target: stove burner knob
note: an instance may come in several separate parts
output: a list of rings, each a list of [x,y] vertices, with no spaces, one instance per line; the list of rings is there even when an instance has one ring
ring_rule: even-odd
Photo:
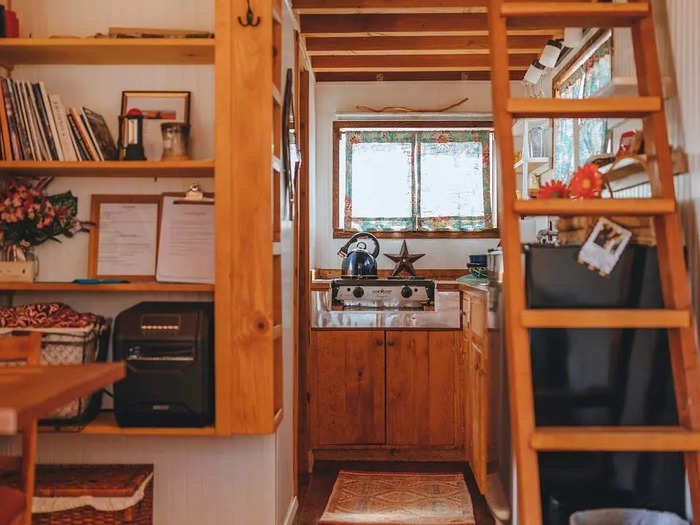
[[[353,290],[353,293],[354,297],[359,298],[363,297],[364,295],[364,290],[362,287],[358,286]]]
[[[401,291],[401,293],[402,297],[407,299],[410,298],[413,294],[413,292],[410,287],[406,286],[404,286]]]

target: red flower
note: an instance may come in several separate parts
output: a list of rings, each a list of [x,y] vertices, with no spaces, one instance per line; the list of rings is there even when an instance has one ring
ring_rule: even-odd
[[[592,198],[600,196],[603,181],[602,176],[597,166],[593,164],[586,164],[578,169],[574,174],[570,182],[570,193],[573,198]]]
[[[567,185],[562,182],[558,180],[554,180],[540,186],[537,198],[540,199],[563,198],[568,198],[568,189]]]

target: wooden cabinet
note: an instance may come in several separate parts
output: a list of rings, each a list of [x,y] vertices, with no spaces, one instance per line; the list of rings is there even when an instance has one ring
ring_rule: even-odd
[[[313,331],[310,368],[311,428],[313,446],[336,445],[372,444],[384,443],[386,439],[385,426],[385,337],[382,331]]]
[[[309,362],[309,388],[311,445],[314,450],[352,450],[352,455],[334,456],[335,459],[439,459],[443,456],[453,461],[463,457],[464,427],[464,364],[459,331],[326,331],[316,330],[312,332]],[[453,454],[431,454],[430,450],[438,448]]]
[[[461,364],[459,332],[406,332],[386,332],[387,427],[387,442],[392,445],[435,446],[456,445],[458,430],[456,426],[458,420],[457,391],[457,381]]]
[[[462,343],[465,355],[466,367],[466,378],[465,385],[467,389],[465,408],[466,427],[465,446],[466,457],[474,474],[478,487],[485,494],[486,487],[489,441],[489,383],[488,379],[489,369],[489,343],[487,325],[488,308],[486,292],[476,291],[464,291],[463,296],[463,326]]]

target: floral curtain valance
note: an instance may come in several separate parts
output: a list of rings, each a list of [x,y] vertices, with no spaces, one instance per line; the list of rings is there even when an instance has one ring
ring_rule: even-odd
[[[343,130],[340,141],[345,145],[343,162],[344,184],[344,210],[342,226],[345,230],[380,231],[447,231],[470,232],[493,228],[491,201],[490,130]]]

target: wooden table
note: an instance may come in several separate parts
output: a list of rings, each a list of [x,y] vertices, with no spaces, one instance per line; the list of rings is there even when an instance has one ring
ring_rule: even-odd
[[[24,366],[4,368],[0,369],[0,434],[14,434],[33,420],[38,419],[73,400],[88,395],[125,377],[126,372],[125,363],[100,363],[77,365],[43,366]]]

